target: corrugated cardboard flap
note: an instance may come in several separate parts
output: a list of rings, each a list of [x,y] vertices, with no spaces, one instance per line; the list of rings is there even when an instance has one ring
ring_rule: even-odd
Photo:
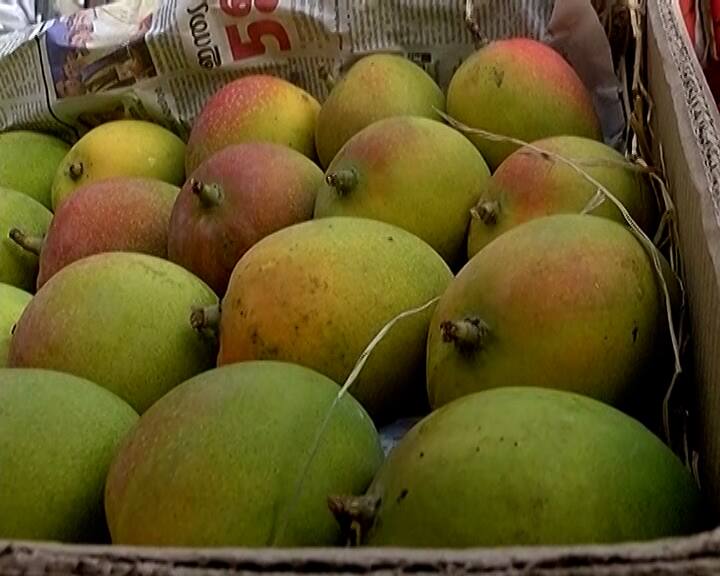
[[[699,458],[699,477],[716,513],[720,510],[720,205],[720,116],[673,0],[658,0],[648,4],[648,31],[647,50],[649,87],[655,108],[653,125],[656,149],[662,148],[668,182],[675,201],[690,318],[692,366],[688,366],[689,383],[694,401],[691,417],[694,435],[692,441]]]
[[[453,551],[445,550],[353,549],[251,550],[236,549],[197,550],[112,548],[45,544],[0,544],[0,573],[4,576],[41,574],[47,576],[66,574],[85,576],[116,574],[151,575],[171,573],[175,575],[264,573],[333,574],[337,573],[366,574],[539,574],[567,575],[572,574],[714,574],[720,572],[720,531],[701,535],[688,539],[676,539],[650,543],[568,548],[538,548]]]

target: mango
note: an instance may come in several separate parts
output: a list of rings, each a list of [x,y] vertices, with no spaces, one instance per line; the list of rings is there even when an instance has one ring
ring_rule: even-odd
[[[519,37],[492,41],[469,56],[453,75],[447,91],[447,111],[451,117],[469,127],[528,142],[559,135],[574,135],[602,141],[602,135],[600,123],[589,92],[571,65],[555,50],[539,41]],[[503,160],[519,147],[516,143],[504,141],[500,142],[475,134],[468,134],[469,138],[473,141],[494,172]]]
[[[472,211],[467,250],[469,259],[490,242],[508,230],[531,219],[558,213],[580,213],[594,200],[598,188],[564,159],[573,163],[602,185],[622,203],[633,219],[650,237],[654,236],[658,210],[654,196],[643,175],[618,152],[603,143],[590,139],[572,136],[556,136],[532,143],[533,148],[522,147],[504,160],[493,174],[479,201]],[[587,213],[626,223],[620,211],[610,199],[606,199]],[[551,155],[544,155],[542,151],[561,156],[563,161]]]
[[[332,88],[321,108],[317,119],[315,142],[319,160],[323,167],[327,167],[346,142],[354,135],[375,122],[389,117],[411,115],[441,120],[438,111],[445,112],[445,95],[434,79],[419,66],[402,55],[377,53],[362,57],[354,63]]]
[[[2,283],[0,283],[0,368],[6,367],[7,362],[9,345],[14,325],[32,298],[32,294],[10,285]]]
[[[35,236],[45,236],[53,216],[52,212],[31,197],[16,191],[0,187],[0,282],[12,285],[27,291],[34,291],[38,272],[39,264],[37,255],[25,250],[14,242],[10,237],[10,232],[13,228],[20,227],[29,234]]]
[[[49,540],[70,543],[106,543],[109,539],[103,505],[105,479],[112,460],[123,438],[137,422],[138,416],[125,402],[94,383],[78,377],[53,371],[0,368],[0,492],[0,540]]]
[[[311,159],[316,157],[314,139],[315,127],[320,105],[313,96],[301,88],[281,78],[263,74],[254,74],[239,78],[226,84],[208,99],[193,122],[187,145],[185,168],[188,175],[195,171],[202,162],[213,154],[231,145],[254,141],[286,145]]]
[[[425,242],[398,227],[371,219],[338,217],[300,223],[271,234],[253,246],[236,265],[221,305],[219,365],[252,360],[274,360],[295,363],[313,369],[340,383],[345,382],[365,349],[387,323],[401,313],[428,304],[427,308],[396,323],[374,349],[350,390],[377,422],[392,418],[425,400],[423,368],[427,331],[435,298],[441,295],[452,279],[452,273],[440,256]]]
[[[562,390],[524,387],[489,390],[460,398],[424,418],[400,442],[385,461],[363,499],[332,498],[334,510],[345,526],[352,514],[365,529],[360,535],[365,545],[425,548],[452,548],[602,544],[641,541],[692,534],[708,528],[705,503],[694,479],[674,453],[646,428],[622,412],[596,400]]]
[[[190,176],[173,208],[169,228],[168,255],[170,260],[183,266],[207,282],[219,296],[224,294],[233,269],[244,253],[259,240],[271,233],[290,225],[311,219],[317,191],[323,180],[323,172],[310,159],[291,148],[276,144],[259,142],[234,145],[215,153],[201,164]]]
[[[65,372],[89,379],[121,397],[140,413],[175,386],[196,374],[213,367],[214,347],[192,330],[188,320],[193,304],[210,305],[217,303],[217,297],[207,285],[180,266],[151,255],[126,252],[107,252],[86,257],[64,267],[40,288],[17,322],[10,348],[8,365],[12,367],[43,368]]]
[[[668,333],[664,295],[649,254],[631,230],[616,222],[599,216],[562,214],[531,220],[503,234],[473,257],[455,278],[436,307],[429,331],[427,357],[427,384],[431,405],[437,408],[461,396],[486,389],[507,386],[553,387],[580,393],[617,406],[630,405],[651,380],[647,380],[653,366],[666,355],[670,337]],[[669,274],[665,280],[670,287],[675,282]]]
[[[39,256],[38,289],[59,270],[72,262],[93,254],[115,251],[146,253],[163,258],[167,257],[168,230],[170,217],[179,187],[154,179],[117,177],[94,182],[81,187],[59,207],[44,237],[31,237],[19,228],[11,230],[11,238],[21,246]]]
[[[327,182],[318,193],[314,213],[316,218],[331,216],[354,216],[381,220],[405,229],[427,242],[454,268],[458,268],[465,262],[467,237],[471,209],[487,185],[490,175],[487,164],[469,140],[460,133],[440,122],[421,117],[403,116],[381,120],[364,129],[350,139],[334,159],[327,171]]]
[[[92,129],[76,142],[58,167],[52,186],[52,209],[57,210],[63,201],[81,186],[96,181],[114,177],[133,177],[157,179],[180,187],[185,181],[184,164],[185,144],[176,134],[161,126],[147,121],[137,120],[117,120],[104,123]]]
[[[48,134],[26,130],[14,130],[0,134],[0,187],[9,188],[23,193],[38,201],[48,209],[52,209],[51,189],[55,174],[59,165],[70,149],[70,145],[56,137]]]
[[[296,365],[276,362],[250,362],[218,368],[199,375],[178,386],[142,416],[139,423],[124,443],[110,468],[106,488],[106,511],[114,544],[205,547],[330,546],[338,542],[339,530],[326,504],[328,496],[339,490],[354,494],[363,494],[384,459],[377,431],[367,414],[351,395],[345,395],[335,404],[340,386],[318,373]]]

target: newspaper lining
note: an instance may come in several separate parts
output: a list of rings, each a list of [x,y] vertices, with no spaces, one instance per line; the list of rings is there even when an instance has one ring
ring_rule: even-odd
[[[421,66],[445,88],[457,67],[483,41],[514,36],[526,36],[546,41],[566,56],[592,91],[608,144],[619,145],[624,129],[618,82],[614,75],[609,44],[590,0],[304,0],[124,0],[88,9],[0,37],[0,131],[23,128],[50,131],[72,141],[99,123],[128,116],[156,121],[186,137],[197,113],[210,95],[231,80],[253,72],[279,75],[301,86],[322,101],[336,78],[353,62],[368,53],[383,51],[403,54]]]

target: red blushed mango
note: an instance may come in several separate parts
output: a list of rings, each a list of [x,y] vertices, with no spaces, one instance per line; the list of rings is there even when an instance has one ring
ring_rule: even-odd
[[[644,388],[657,356],[666,353],[669,335],[666,329],[665,300],[649,254],[632,232],[617,222],[596,216],[562,214],[532,220],[505,233],[476,254],[453,281],[436,308],[428,337],[427,382],[431,405],[436,408],[464,395],[487,389],[510,386],[532,386],[564,389],[617,405],[627,403]],[[673,278],[667,273],[667,282],[674,287]]]
[[[167,254],[167,239],[170,214],[179,190],[176,186],[158,180],[139,178],[112,178],[91,183],[80,188],[59,207],[44,238],[26,235],[22,229],[13,229],[10,234],[12,239],[27,250],[39,255],[38,289],[57,272],[72,262],[94,254],[116,251],[143,253],[165,258]]]
[[[573,136],[556,136],[532,143],[534,149],[524,147],[511,154],[495,171],[479,201],[473,210],[468,239],[468,257],[470,258],[490,242],[517,225],[532,219],[559,213],[580,213],[594,200],[598,187],[563,160],[571,161],[604,186],[615,198],[621,202],[635,221],[651,237],[657,222],[657,203],[644,178],[620,153],[599,141]],[[610,198],[605,200],[588,213],[625,223],[624,217]],[[562,158],[544,154],[536,149],[551,153]]]
[[[450,116],[471,128],[479,129],[529,142],[556,135],[576,135],[598,140],[602,139],[601,127],[589,92],[571,65],[557,51],[542,43],[526,37],[494,41],[469,56],[455,73],[448,88],[447,109]],[[483,155],[493,170],[519,146],[511,143],[493,141],[478,135],[469,135],[471,139]]]
[[[315,159],[314,133],[320,105],[314,97],[302,89],[283,79],[267,75],[250,75],[229,83],[214,94],[205,104],[193,124],[186,150],[186,174],[190,174],[207,158],[226,147],[250,141],[270,142],[289,146],[311,159]]]
[[[323,174],[319,167],[306,157],[289,147],[268,143],[247,143],[228,147],[210,157],[194,171],[182,190],[172,212],[168,244],[168,258],[190,270],[210,285],[217,294],[223,294],[233,269],[244,253],[259,240],[275,231],[312,218],[316,192],[323,180]]]
[[[432,246],[452,268],[457,269],[465,262],[466,241],[471,209],[486,187],[490,172],[482,156],[467,138],[452,128],[440,122],[423,117],[403,116],[381,120],[364,129],[350,139],[334,159],[327,172],[327,183],[319,190],[315,208],[315,217],[338,216],[352,216],[372,218],[396,225],[418,236]]]

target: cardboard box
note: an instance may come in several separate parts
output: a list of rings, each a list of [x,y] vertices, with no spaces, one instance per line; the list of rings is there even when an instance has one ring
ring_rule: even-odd
[[[693,396],[692,421],[693,443],[699,455],[699,473],[701,484],[716,513],[720,510],[720,367],[720,317],[715,313],[720,305],[719,275],[720,256],[720,146],[718,129],[720,116],[686,31],[671,0],[664,0],[648,6],[648,69],[649,87],[656,109],[653,127],[655,134],[655,155],[663,148],[668,181],[676,206],[690,321],[690,364]]]
[[[697,468],[702,486],[717,517],[720,505],[720,311],[720,117],[690,43],[676,0],[650,0],[642,24],[646,80],[653,106],[650,126],[654,135],[652,146],[655,165],[664,165],[666,179],[675,203],[688,302],[690,343],[685,385],[691,393],[689,447],[697,453]],[[0,574],[4,576],[54,575],[169,574],[186,576],[204,574],[331,574],[335,573],[376,574],[408,573],[420,574],[610,574],[614,575],[637,574],[697,575],[720,573],[720,531],[671,540],[604,546],[447,551],[390,549],[206,550],[142,549],[58,545],[50,543],[0,543]]]

